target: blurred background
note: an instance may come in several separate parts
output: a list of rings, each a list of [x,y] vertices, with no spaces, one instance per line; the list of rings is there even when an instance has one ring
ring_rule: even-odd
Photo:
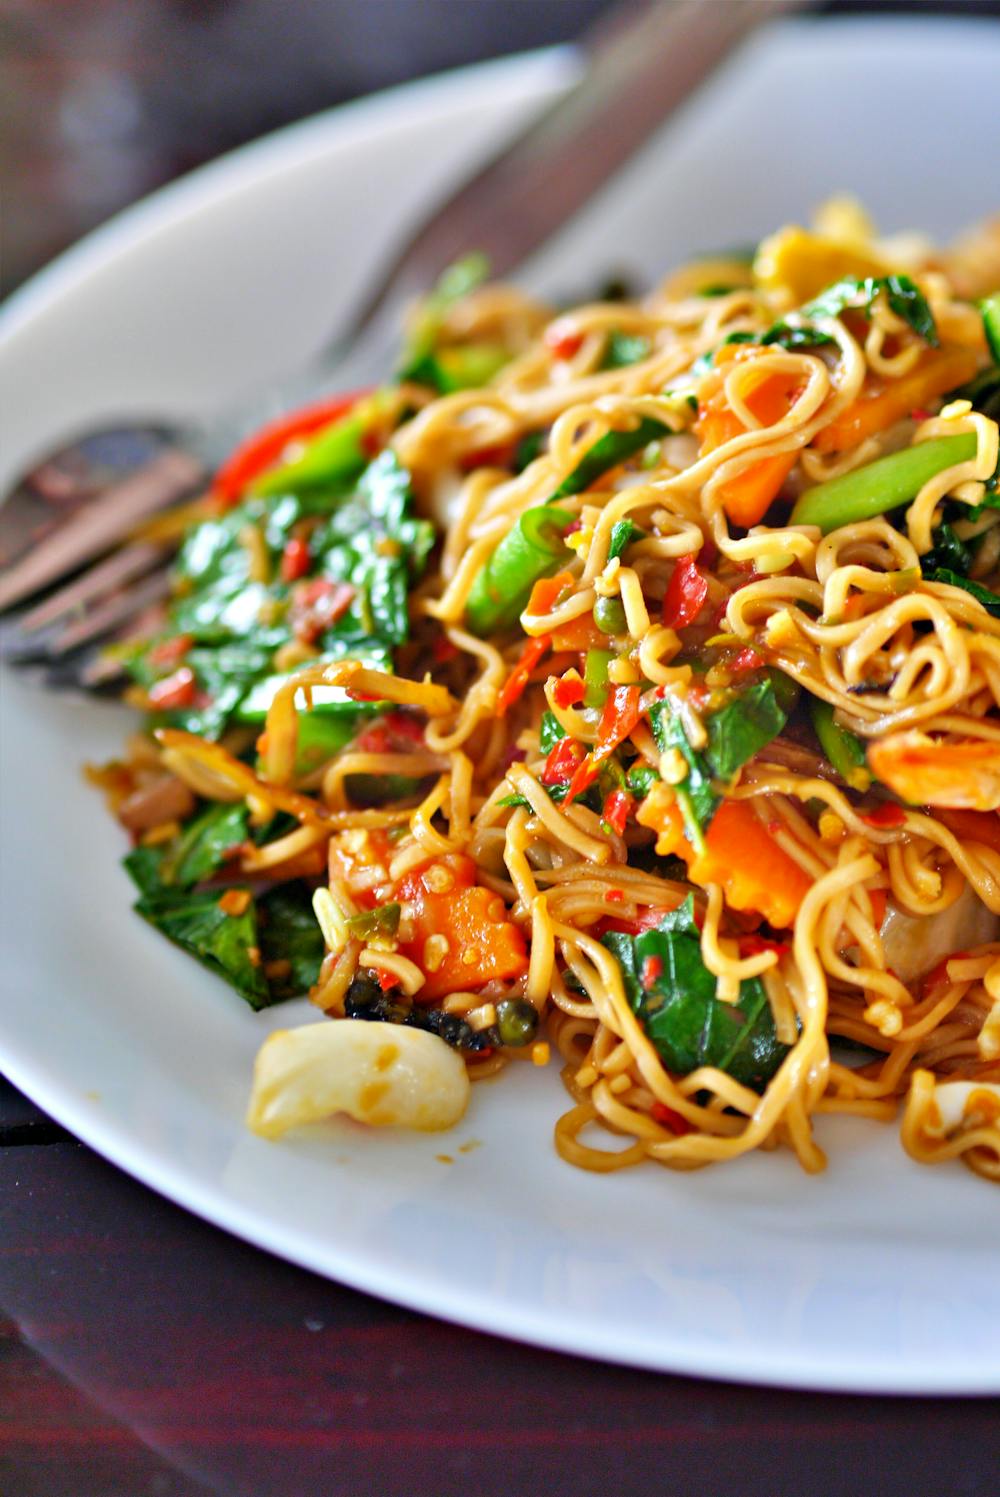
[[[0,165],[5,201],[1,291],[8,293],[55,254],[125,205],[200,163],[267,131],[353,97],[433,72],[517,51],[573,40],[615,0],[0,0],[0,92],[7,117],[0,141]],[[1000,16],[999,1],[827,0],[820,12],[876,11],[965,12]],[[702,0],[705,5],[739,4],[742,0]]]

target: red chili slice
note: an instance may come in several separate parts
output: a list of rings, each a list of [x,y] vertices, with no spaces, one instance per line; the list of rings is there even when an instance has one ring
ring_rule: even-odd
[[[699,570],[691,556],[685,556],[678,559],[673,572],[664,598],[662,619],[664,626],[676,629],[686,627],[696,619],[708,596],[708,582]]]

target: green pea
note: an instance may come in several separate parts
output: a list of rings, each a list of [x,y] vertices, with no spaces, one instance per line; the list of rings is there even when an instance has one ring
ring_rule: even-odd
[[[594,620],[598,628],[603,632],[610,635],[618,635],[624,633],[627,628],[625,609],[619,596],[600,596],[596,601],[593,612]]]
[[[497,1004],[497,1028],[501,1045],[520,1047],[529,1044],[535,1037],[538,1027],[538,1014],[533,1004],[523,999],[506,999]]]

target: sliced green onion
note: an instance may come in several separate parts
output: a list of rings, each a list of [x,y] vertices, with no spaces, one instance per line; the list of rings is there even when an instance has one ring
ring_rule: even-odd
[[[347,925],[352,935],[364,940],[380,937],[394,937],[398,931],[401,913],[400,903],[388,903],[348,918]]]
[[[993,359],[996,364],[1000,364],[1000,291],[996,291],[989,296],[981,300],[979,304],[986,339]]]
[[[832,767],[851,788],[860,791],[866,791],[871,785],[872,777],[866,766],[865,747],[856,735],[836,722],[833,705],[817,698],[809,698],[809,710],[814,730],[826,757]]]
[[[609,431],[588,450],[576,467],[562,482],[550,498],[554,501],[583,492],[605,473],[618,466],[652,442],[669,432],[669,428],[662,422],[644,416],[635,428],[627,431]]]
[[[610,664],[616,657],[612,651],[593,649],[586,652],[584,670],[585,691],[584,698],[584,705],[589,708],[599,709],[603,707],[608,691],[608,669]]]
[[[470,388],[478,388],[487,384],[502,367],[510,361],[510,355],[502,345],[491,343],[478,343],[444,348],[428,356],[408,373],[408,377],[431,385],[441,393],[451,393]]]
[[[803,493],[792,510],[791,523],[818,525],[824,534],[846,525],[877,516],[912,500],[927,481],[946,468],[974,458],[977,448],[977,436],[970,432],[928,440],[900,451],[826,482]]]
[[[300,456],[287,463],[267,471],[251,483],[250,492],[257,496],[266,496],[346,483],[361,473],[369,461],[369,455],[363,449],[362,442],[370,417],[370,409],[365,401],[359,413],[358,408],[324,428],[308,442]]]
[[[525,511],[499,544],[474,581],[466,605],[467,623],[472,632],[480,636],[513,627],[527,603],[536,581],[555,574],[571,554],[563,539],[565,532],[575,518],[570,512],[550,505],[541,505]]]

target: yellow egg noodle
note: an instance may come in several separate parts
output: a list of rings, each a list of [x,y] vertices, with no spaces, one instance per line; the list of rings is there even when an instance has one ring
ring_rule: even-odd
[[[296,957],[277,947],[281,891],[304,890],[323,937],[311,997],[328,1022],[271,1038],[259,1056],[250,1124],[268,1135],[340,1110],[372,1123],[449,1127],[466,1107],[468,1087],[517,1059],[560,1059],[570,1105],[554,1126],[563,1159],[599,1173],[649,1161],[688,1170],[762,1149],[788,1148],[808,1172],[823,1170],[822,1113],[900,1120],[904,1150],[925,1164],[957,1158],[983,1177],[1000,1179],[1000,219],[942,252],[917,235],[879,238],[856,203],[835,200],[807,228],[785,227],[745,254],[694,260],[640,300],[614,294],[560,311],[457,267],[415,312],[395,382],[240,451],[199,513],[223,574],[240,579],[213,628],[254,588],[253,629],[267,629],[270,693],[259,715],[221,712],[190,590],[201,583],[188,539],[172,613],[128,660],[155,731],[101,778],[133,833],[147,879],[141,911],[260,1003],[294,981]],[[407,564],[402,618],[390,650],[344,645],[370,624]],[[192,830],[197,818],[234,836],[213,863]],[[361,441],[364,476],[338,488],[328,474]],[[360,492],[373,529],[335,527]],[[224,622],[226,642],[250,648],[249,625]],[[237,952],[232,923],[256,918]]]

